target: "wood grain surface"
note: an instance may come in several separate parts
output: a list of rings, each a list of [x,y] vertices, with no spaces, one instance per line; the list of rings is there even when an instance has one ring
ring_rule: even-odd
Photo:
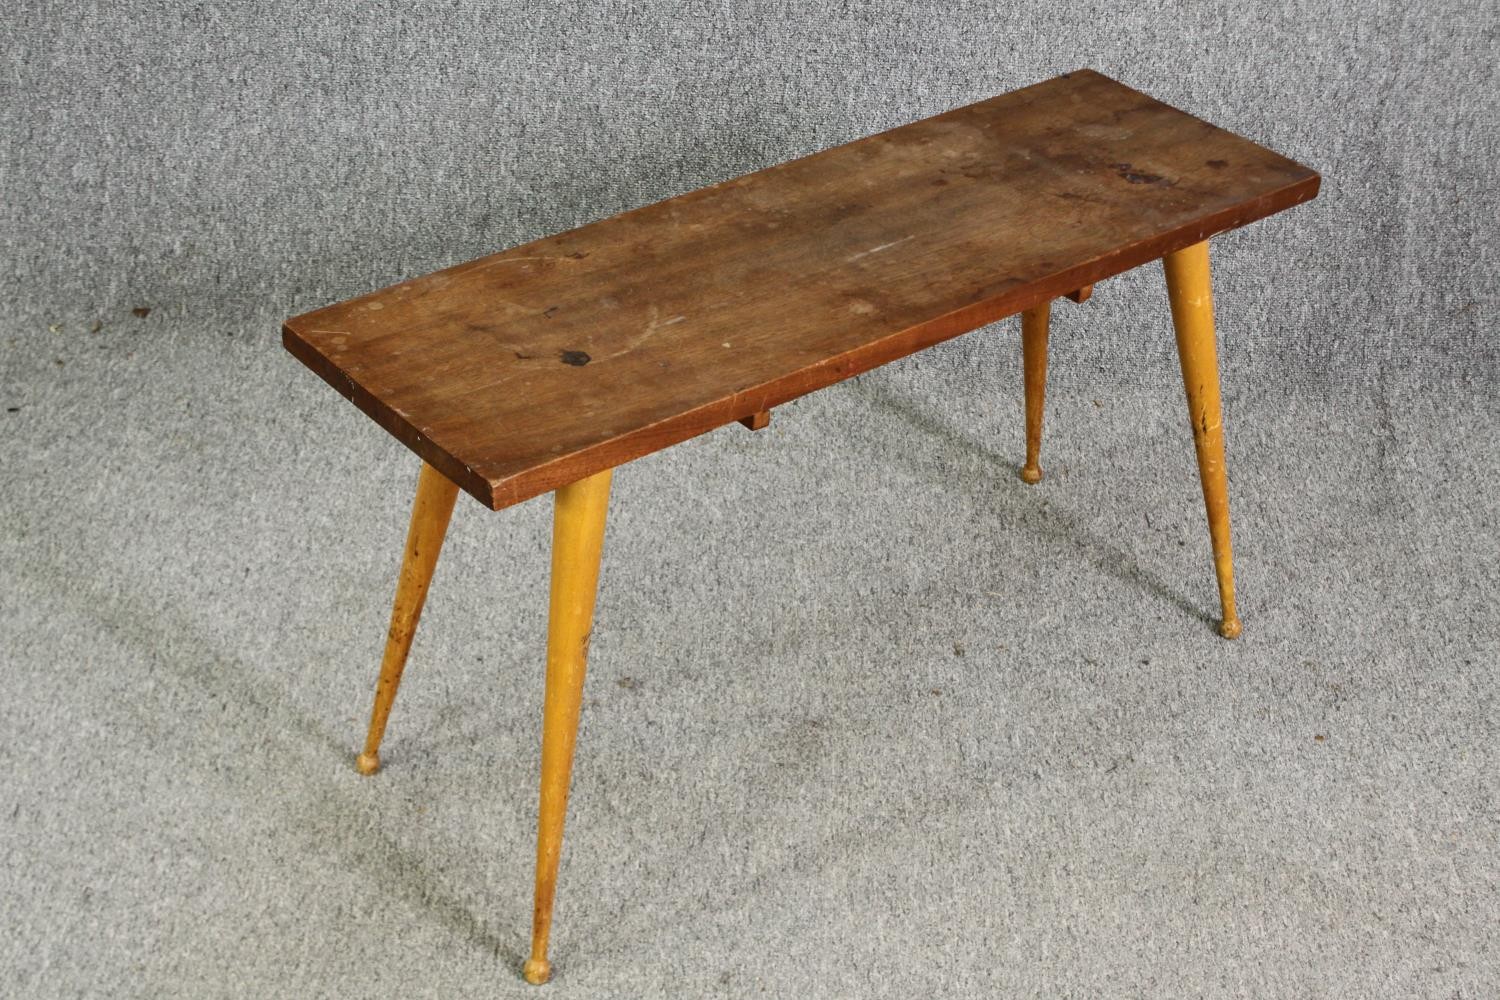
[[[487,506],[499,509],[738,420],[1312,198],[1320,185],[1316,172],[1087,69],[289,319],[283,329],[286,348],[435,468]]]

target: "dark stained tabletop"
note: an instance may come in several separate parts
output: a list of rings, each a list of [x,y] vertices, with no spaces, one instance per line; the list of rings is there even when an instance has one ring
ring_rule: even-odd
[[[501,508],[776,405],[1314,197],[1320,180],[1316,172],[1091,71],[1081,71],[294,317],[283,326],[286,348],[429,463],[491,508]]]

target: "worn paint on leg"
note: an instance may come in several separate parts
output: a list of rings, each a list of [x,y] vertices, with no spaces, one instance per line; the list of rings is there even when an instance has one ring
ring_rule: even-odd
[[[454,506],[458,487],[434,468],[422,463],[383,657],[364,749],[356,761],[359,773],[373,775],[380,767],[379,750]]]
[[[611,476],[609,469],[556,491],[549,614],[532,945],[523,973],[528,982],[539,985],[549,980],[552,971],[547,956],[557,876],[594,609]]]
[[[1208,243],[1202,242],[1163,257],[1171,309],[1208,520],[1221,606],[1220,633],[1228,639],[1240,635],[1242,626],[1236,612],[1233,575],[1220,388],[1211,289]]]
[[[1050,300],[1022,312],[1022,330],[1025,413],[1026,460],[1020,472],[1020,479],[1033,485],[1041,480],[1042,474],[1039,463],[1047,370],[1047,358],[1050,312]]]

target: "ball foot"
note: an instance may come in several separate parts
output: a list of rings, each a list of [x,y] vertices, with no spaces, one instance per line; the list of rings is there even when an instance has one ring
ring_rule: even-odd
[[[1219,627],[1219,631],[1222,636],[1227,639],[1235,639],[1241,635],[1242,627],[1238,617],[1224,620]]]
[[[362,753],[357,757],[356,766],[360,774],[368,776],[376,773],[380,768],[380,761],[378,753]]]
[[[1020,478],[1025,482],[1029,484],[1036,484],[1042,479],[1042,472],[1039,466],[1033,465],[1023,466],[1019,473]]]
[[[549,981],[551,974],[550,963],[544,959],[531,958],[524,964],[523,975],[527,982],[533,985],[542,985]]]

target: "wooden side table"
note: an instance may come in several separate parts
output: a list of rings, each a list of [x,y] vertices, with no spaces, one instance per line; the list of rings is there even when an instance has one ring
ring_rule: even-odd
[[[555,505],[532,950],[523,973],[534,984],[550,978],[547,947],[612,470],[626,462],[734,421],[762,429],[777,405],[1012,314],[1022,313],[1026,455],[1020,476],[1037,483],[1050,303],[1062,295],[1082,302],[1096,282],[1159,258],[1163,263],[1207,513],[1225,637],[1238,636],[1207,239],[1316,196],[1316,172],[1087,69],[295,317],[284,324],[285,347],[423,460],[360,772],[371,774],[459,488],[494,510],[552,491]]]

